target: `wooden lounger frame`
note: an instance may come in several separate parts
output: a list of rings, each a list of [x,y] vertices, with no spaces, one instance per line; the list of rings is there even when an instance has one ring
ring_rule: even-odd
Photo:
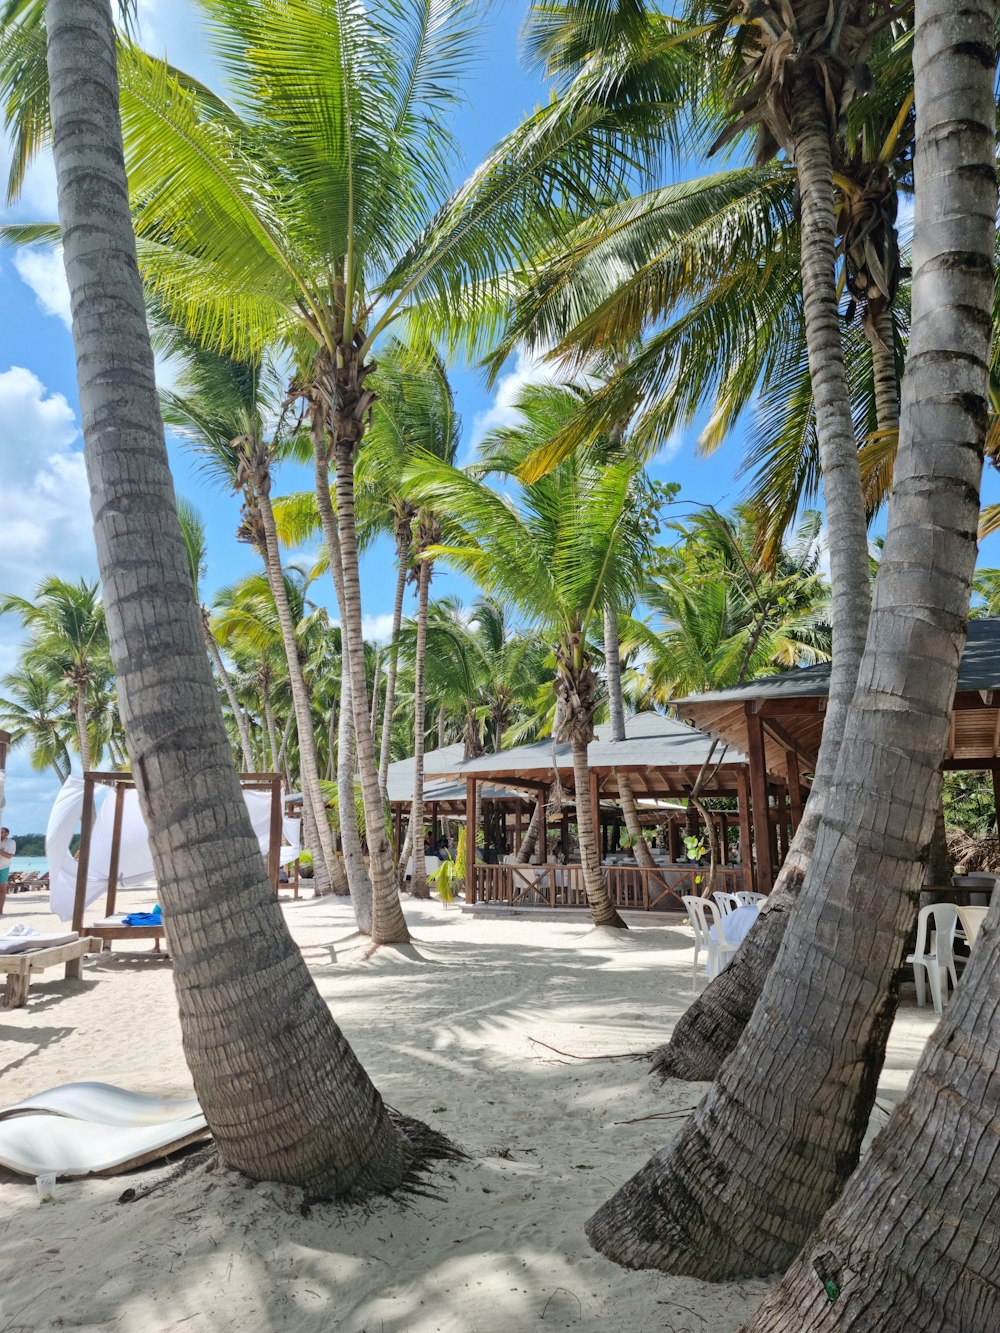
[[[85,954],[102,952],[103,942],[100,938],[85,937],[59,945],[22,952],[18,954],[0,955],[0,973],[6,973],[7,977],[3,1000],[4,1009],[26,1005],[32,974],[62,963],[66,964],[65,976],[70,979],[79,979],[82,967],[82,959]]]

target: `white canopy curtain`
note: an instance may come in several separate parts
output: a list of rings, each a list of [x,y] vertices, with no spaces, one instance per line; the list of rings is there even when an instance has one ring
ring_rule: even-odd
[[[49,818],[46,835],[46,855],[50,873],[51,909],[62,921],[72,920],[76,888],[77,863],[70,853],[71,840],[79,827],[83,811],[84,780],[71,774],[58,793]],[[135,788],[125,791],[121,830],[118,885],[155,884],[153,862],[146,829]],[[113,790],[106,788],[96,794],[97,806],[92,836],[85,901],[87,906],[108,889],[115,803]],[[264,857],[268,856],[271,806],[271,794],[258,790],[243,790],[253,829]],[[282,825],[283,842],[279,852],[279,863],[293,863],[300,854],[300,821],[284,817]]]

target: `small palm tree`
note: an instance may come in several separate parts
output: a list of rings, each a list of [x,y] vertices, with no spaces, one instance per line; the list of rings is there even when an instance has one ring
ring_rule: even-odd
[[[92,754],[89,701],[91,693],[97,684],[110,676],[109,642],[99,586],[82,579],[75,584],[51,575],[38,586],[31,600],[9,594],[0,599],[0,614],[11,613],[18,615],[31,637],[22,656],[22,665],[58,678],[70,693],[75,717],[76,745],[84,771],[91,769]]]
[[[469,575],[489,595],[517,610],[542,630],[556,651],[555,687],[559,705],[555,736],[572,747],[578,826],[585,887],[595,924],[624,927],[602,878],[591,801],[587,751],[593,732],[599,682],[592,666],[591,636],[601,631],[604,607],[638,585],[648,553],[648,532],[639,517],[635,491],[639,471],[634,461],[576,454],[537,482],[512,486],[513,495],[500,494],[477,477],[428,460],[413,466],[407,476],[415,499],[432,498],[443,515],[444,539],[425,554],[442,558]],[[486,442],[484,470],[512,473],[577,406],[578,392],[567,388],[531,388],[518,401],[523,422]]]
[[[0,679],[4,696],[0,700],[0,727],[10,733],[12,747],[28,747],[32,769],[40,770],[51,768],[62,783],[69,775],[71,765],[67,742],[73,731],[72,721],[68,720],[57,678],[44,670],[20,666]]]

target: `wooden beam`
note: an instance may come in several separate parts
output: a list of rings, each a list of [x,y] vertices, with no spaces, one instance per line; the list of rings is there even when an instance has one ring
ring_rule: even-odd
[[[744,873],[744,887],[749,890],[756,888],[756,877],[753,856],[750,817],[750,793],[747,769],[744,765],[739,771],[738,777],[739,797],[738,817],[739,821],[740,858]]]
[[[753,840],[759,892],[770,893],[773,886],[774,865],[771,847],[772,830],[769,815],[768,790],[762,717],[755,713],[751,704],[746,704],[747,741],[753,820]]]
[[[803,810],[801,783],[797,752],[791,749],[786,751],[786,769],[790,801],[792,834],[796,832],[801,821]]]
[[[476,900],[475,868],[476,862],[477,831],[476,818],[476,778],[470,774],[466,780],[466,888],[465,895],[467,904],[474,904]]]
[[[120,860],[121,838],[126,787],[120,784],[115,792],[115,806],[112,833],[112,842],[110,851],[106,911],[106,916],[112,916],[115,911]]]
[[[268,874],[275,894],[279,893],[280,873],[280,852],[282,832],[282,795],[281,791],[282,779],[276,775],[271,782],[271,799],[268,854],[267,862]]]
[[[749,702],[746,707],[761,717],[777,717],[793,715],[819,714],[826,712],[827,702],[825,697],[808,696],[800,698],[772,699]]]
[[[811,753],[777,721],[770,719],[764,722],[764,730],[786,751],[793,751],[804,763],[807,768],[813,769],[817,761],[817,756]]]

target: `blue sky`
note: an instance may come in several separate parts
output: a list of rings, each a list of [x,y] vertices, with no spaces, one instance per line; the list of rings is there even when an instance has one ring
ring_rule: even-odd
[[[0,251],[0,295],[4,316],[0,324],[0,590],[27,595],[42,576],[55,572],[66,578],[97,575],[81,449],[72,346],[68,328],[68,302],[59,256]],[[458,124],[466,170],[474,166],[491,146],[547,95],[544,86],[519,60],[518,30],[527,5],[520,0],[489,4],[480,57],[467,81],[467,102]],[[209,532],[207,594],[256,567],[253,553],[233,540],[239,509],[234,497],[221,494],[193,469],[182,447],[170,441],[177,491],[200,507]],[[671,443],[649,469],[659,480],[680,482],[682,501],[727,507],[738,498],[742,483],[735,475],[742,451],[742,439],[732,440],[710,459],[696,456],[694,429]],[[139,0],[141,32],[147,48],[208,81],[216,81],[192,0]],[[463,453],[468,455],[489,426],[508,421],[519,386],[540,372],[522,358],[512,364],[491,391],[476,368],[456,367],[452,377],[464,428]],[[57,784],[52,775],[32,773],[24,756],[13,754],[8,765],[6,822],[18,833],[43,831]],[[364,602],[370,635],[383,637],[390,622],[394,577],[388,545],[367,553],[362,568]],[[32,169],[22,201],[4,217],[47,221],[56,215],[54,179],[48,161]],[[0,674],[16,661],[19,627],[9,616],[0,621]],[[434,594],[455,591],[468,598],[468,584],[443,572],[435,577]],[[279,476],[278,490],[295,490],[310,485],[307,474]],[[989,500],[1000,500],[1000,489],[992,473],[987,482]],[[987,563],[1000,563],[1000,552],[987,552]],[[8,163],[3,153],[0,169],[5,180]]]

